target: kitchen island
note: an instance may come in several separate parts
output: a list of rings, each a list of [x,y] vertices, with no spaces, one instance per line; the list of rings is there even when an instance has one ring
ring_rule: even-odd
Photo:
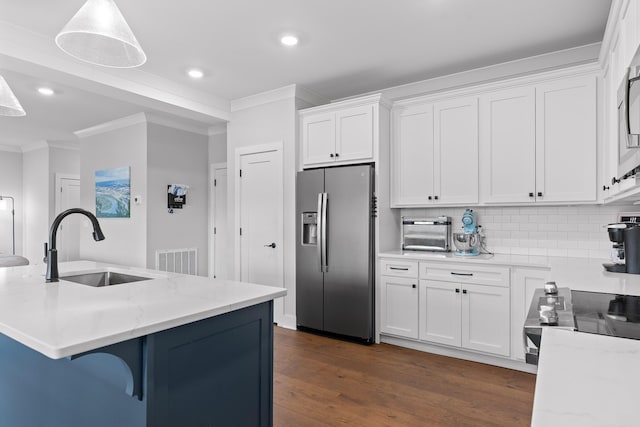
[[[564,426],[578,425],[584,427],[596,426],[619,427],[638,424],[637,405],[637,385],[640,381],[640,340],[622,338],[551,328],[543,329],[534,400],[532,427],[544,427],[553,425]],[[640,292],[640,275],[605,272],[600,261],[577,260],[555,260],[551,266],[552,277],[559,287],[568,287],[575,290],[639,296]]]
[[[284,289],[239,282],[220,280],[82,261],[60,264],[60,283],[45,283],[43,266],[0,268],[0,426],[115,426],[236,425],[272,425],[273,327],[272,300],[287,294]],[[103,287],[94,287],[65,280],[65,276],[104,270],[145,277],[149,280]]]

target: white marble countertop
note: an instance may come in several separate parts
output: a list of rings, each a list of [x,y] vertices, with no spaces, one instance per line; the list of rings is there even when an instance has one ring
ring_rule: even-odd
[[[539,361],[533,410],[532,427],[558,426],[610,427],[638,425],[638,385],[640,381],[640,341],[548,328],[543,331],[541,352]]]
[[[469,263],[501,265],[518,267],[549,268],[551,257],[543,256],[514,255],[504,254],[481,254],[477,256],[458,256],[451,252],[444,253],[423,251],[409,251],[396,250],[392,251],[387,251],[379,253],[379,258],[387,258],[410,259],[422,261],[452,262],[461,263]]]
[[[214,279],[85,261],[77,261],[59,264],[61,277],[76,272],[89,272],[103,269],[154,278],[150,280],[98,288],[61,280],[56,283],[45,283],[43,265],[0,268],[0,332],[25,345],[53,359],[58,359],[222,314],[287,295],[285,289],[235,281]]]

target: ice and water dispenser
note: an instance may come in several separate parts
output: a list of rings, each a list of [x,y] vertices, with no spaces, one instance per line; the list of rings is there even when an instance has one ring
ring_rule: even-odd
[[[318,235],[317,216],[317,212],[303,212],[302,215],[302,245],[317,245]]]

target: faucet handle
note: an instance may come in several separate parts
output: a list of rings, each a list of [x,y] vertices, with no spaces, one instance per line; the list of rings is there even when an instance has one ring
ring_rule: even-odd
[[[48,243],[46,242],[44,242],[44,255],[43,262],[45,262],[46,264],[48,257]]]

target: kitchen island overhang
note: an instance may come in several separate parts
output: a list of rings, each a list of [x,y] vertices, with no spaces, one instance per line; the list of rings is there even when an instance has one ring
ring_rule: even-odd
[[[73,272],[103,269],[126,269],[136,274],[154,275],[152,280],[103,288],[95,288],[63,281],[45,285],[41,266],[13,268],[0,272],[0,355],[3,361],[0,372],[0,425],[127,425],[160,426],[183,425],[272,425],[273,355],[273,299],[287,294],[284,289],[231,281],[221,281],[83,261],[61,264],[61,277]]]

